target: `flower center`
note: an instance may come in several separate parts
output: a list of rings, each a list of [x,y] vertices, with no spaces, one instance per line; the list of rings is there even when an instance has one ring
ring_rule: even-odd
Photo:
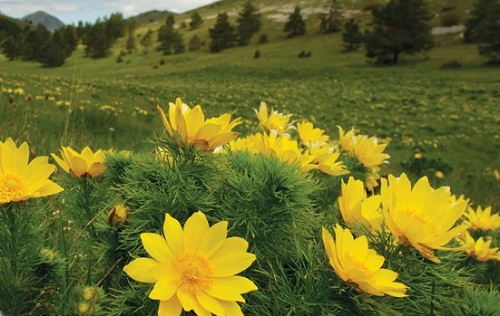
[[[15,174],[5,174],[0,179],[0,197],[5,200],[6,198],[11,199],[17,200],[23,197],[24,185],[22,180],[20,176]]]
[[[429,221],[422,213],[422,212],[411,209],[409,209],[402,211],[407,215],[413,220],[414,220],[421,223],[421,224],[425,224],[429,223]]]
[[[196,294],[210,287],[214,279],[212,274],[212,270],[209,262],[206,258],[202,256],[189,254],[186,254],[176,259],[174,263],[174,268],[179,272],[181,280],[190,293]]]

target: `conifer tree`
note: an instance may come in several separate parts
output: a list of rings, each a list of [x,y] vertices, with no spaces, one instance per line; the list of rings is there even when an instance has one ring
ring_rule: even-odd
[[[197,10],[191,15],[191,21],[190,19],[189,25],[191,30],[199,28],[203,23],[204,22],[202,17]]]
[[[173,15],[169,15],[166,20],[166,23],[159,30],[158,35],[158,39],[160,43],[160,50],[162,50],[164,55],[177,54],[183,53],[185,50],[185,45],[182,36],[175,28],[175,19]]]
[[[88,31],[85,38],[85,56],[95,59],[107,57],[110,53],[110,49],[112,45],[113,41],[109,34],[107,31],[106,23],[98,18],[95,23]]]
[[[150,29],[148,29],[147,33],[142,37],[140,42],[144,49],[144,52],[146,55],[149,51],[149,49],[152,45],[152,41],[153,31]]]
[[[226,48],[233,47],[236,41],[236,36],[234,28],[229,22],[229,18],[226,12],[223,12],[218,14],[216,22],[213,28],[209,28],[209,35],[211,39],[210,46],[210,51],[214,53],[219,52]]]
[[[366,56],[370,58],[375,58],[377,63],[390,64],[397,64],[401,54],[413,54],[430,50],[433,44],[430,26],[428,24],[431,18],[431,16],[425,4],[424,0],[390,0],[385,6],[374,8],[372,12],[374,29],[365,33],[365,40]]]
[[[130,54],[135,51],[136,47],[135,36],[135,20],[130,20],[128,26],[128,34],[126,44],[126,49],[128,54]]]
[[[319,15],[320,23],[320,33],[329,33],[338,32],[341,30],[343,17],[340,10],[337,0],[331,0],[328,9],[328,13],[323,13]]]
[[[200,49],[201,45],[201,41],[198,35],[193,35],[193,37],[189,40],[188,47],[189,51],[196,51]]]
[[[237,20],[237,27],[238,39],[239,45],[243,46],[248,44],[252,36],[260,30],[261,24],[260,19],[260,15],[257,8],[250,2],[246,2],[242,9],[239,13]]]
[[[37,61],[42,51],[42,47],[50,40],[51,35],[49,31],[42,24],[38,24],[35,28],[28,31],[24,41],[23,48],[24,46],[22,59],[29,61]]]
[[[478,0],[475,4],[470,17],[466,20],[465,25],[466,29],[464,33],[464,41],[471,43],[479,43],[479,54],[486,58],[486,62],[492,64],[500,63],[500,19],[500,0]]]
[[[305,34],[306,32],[306,26],[302,16],[300,7],[296,6],[293,13],[289,15],[287,22],[285,23],[284,30],[288,37],[293,37]]]
[[[344,51],[352,51],[357,49],[362,43],[363,39],[363,35],[360,31],[359,24],[353,19],[349,19],[344,25],[344,32],[342,33],[342,37],[344,44]]]

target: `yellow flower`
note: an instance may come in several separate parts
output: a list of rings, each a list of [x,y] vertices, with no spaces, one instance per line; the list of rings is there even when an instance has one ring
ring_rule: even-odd
[[[255,111],[259,120],[259,126],[264,132],[268,132],[273,134],[276,136],[281,136],[285,134],[290,127],[289,122],[292,115],[285,115],[276,111],[271,108],[271,112],[268,112],[268,108],[266,102],[261,102],[258,112],[256,109]]]
[[[464,215],[468,221],[467,221],[470,226],[475,229],[486,231],[496,230],[494,229],[500,228],[500,214],[498,213],[491,215],[492,208],[491,206],[487,207],[483,210],[479,205],[475,211],[469,206],[468,211]]]
[[[379,195],[373,195],[368,198],[362,181],[356,180],[351,176],[348,180],[347,185],[342,179],[341,186],[341,195],[338,199],[339,207],[342,217],[347,226],[352,229],[354,228],[356,224],[361,224],[371,230],[379,231],[383,220],[383,215],[380,208],[381,198]]]
[[[226,144],[237,137],[238,133],[231,130],[242,122],[239,118],[231,121],[231,115],[227,113],[221,116],[212,118],[206,120],[202,109],[200,105],[196,105],[193,109],[186,104],[182,103],[181,99],[177,98],[175,103],[169,103],[169,120],[159,105],[157,108],[165,128],[168,133],[176,142],[180,146],[192,145],[199,150],[212,152],[215,149]]]
[[[94,153],[87,145],[80,154],[71,148],[62,146],[60,150],[61,158],[53,153],[51,155],[60,167],[67,173],[73,176],[81,178],[98,178],[106,170],[105,155],[104,151],[99,149]]]
[[[387,226],[401,244],[407,247],[413,246],[426,258],[436,263],[441,262],[433,253],[434,249],[451,250],[444,247],[448,242],[466,230],[466,224],[453,227],[457,221],[463,214],[467,207],[468,201],[463,199],[463,197],[457,198],[451,194],[449,187],[441,187],[434,190],[430,185],[427,177],[420,178],[412,189],[408,177],[403,173],[399,178],[389,175],[388,180],[383,177],[381,191],[384,219]]]
[[[286,164],[292,165],[296,164],[300,166],[303,173],[307,172],[315,168],[311,163],[314,157],[310,155],[302,153],[301,149],[300,149],[296,140],[292,140],[286,137],[280,136],[276,136],[273,134],[269,134],[266,138],[271,155],[276,157]]]
[[[324,173],[334,176],[339,176],[344,175],[349,173],[349,172],[343,162],[339,160],[340,154],[335,148],[327,145],[316,147],[308,150],[305,154],[308,154],[313,157],[312,161],[310,163],[310,169],[317,169]]]
[[[324,135],[324,130],[318,128],[314,128],[313,124],[305,121],[297,124],[297,130],[301,141],[304,145],[310,149],[326,145],[329,139],[329,135]]]
[[[63,188],[48,179],[55,169],[55,165],[48,163],[48,157],[44,156],[34,158],[31,162],[28,163],[30,154],[28,144],[25,142],[18,147],[10,137],[4,142],[0,142],[0,204],[5,204],[11,202],[18,202],[30,199],[52,195],[63,191]]]
[[[475,241],[467,230],[459,239],[460,242],[465,245],[466,249],[466,253],[471,257],[475,258],[478,261],[482,261],[482,262],[490,260],[495,260],[500,261],[499,247],[491,248],[490,249],[492,241],[490,236],[486,241],[481,237]]]
[[[167,214],[163,226],[164,237],[153,233],[141,233],[142,245],[152,258],[138,258],[126,265],[123,269],[126,274],[139,282],[154,283],[153,288],[148,297],[160,301],[158,315],[180,315],[183,309],[187,311],[193,311],[198,315],[243,315],[240,307],[236,302],[246,302],[241,294],[256,290],[256,285],[250,280],[244,277],[236,275],[249,267],[256,258],[254,254],[247,253],[248,244],[244,239],[237,237],[227,237],[227,221],[222,221],[210,227],[203,212],[195,212],[186,222],[183,229],[177,220]]]
[[[441,179],[443,179],[445,176],[443,172],[438,170],[438,171],[435,172],[435,177]]]
[[[338,125],[339,131],[340,143],[343,150],[352,155],[365,167],[371,169],[379,167],[381,164],[386,163],[391,156],[383,152],[388,144],[386,143],[380,143],[376,137],[369,137],[366,135],[356,135],[354,130],[344,132],[342,128]]]
[[[396,297],[406,297],[407,286],[399,282],[394,282],[398,274],[392,270],[381,268],[385,260],[383,256],[378,255],[374,250],[369,248],[367,238],[363,235],[355,239],[349,230],[343,228],[337,224],[335,228],[335,241],[329,232],[323,226],[322,231],[322,237],[326,253],[329,259],[330,264],[338,276],[347,283],[351,284],[359,291],[378,296],[388,295]]]
[[[271,154],[270,153],[269,144],[267,141],[267,136],[261,133],[255,133],[257,134],[252,134],[245,137],[240,137],[230,142],[229,145],[230,150],[235,151],[247,151],[255,154],[260,153],[267,155]]]

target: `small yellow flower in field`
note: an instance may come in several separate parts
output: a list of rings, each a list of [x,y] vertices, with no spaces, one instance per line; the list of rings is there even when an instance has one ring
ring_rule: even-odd
[[[414,158],[417,159],[422,159],[423,157],[423,155],[419,152],[418,152],[414,154]]]
[[[4,142],[0,142],[0,204],[5,204],[11,202],[21,202],[33,198],[37,198],[57,194],[64,189],[49,179],[50,175],[55,171],[55,165],[48,163],[48,157],[44,156],[34,158],[31,162],[28,163],[30,155],[28,144],[25,142],[18,147],[10,137]]]
[[[104,151],[99,149],[94,153],[87,145],[80,154],[71,148],[63,146],[60,150],[61,158],[53,153],[51,154],[59,166],[67,173],[73,176],[81,178],[98,178],[106,170],[105,155]]]
[[[398,282],[394,282],[398,274],[392,270],[381,268],[385,260],[383,256],[378,255],[374,250],[369,248],[367,237],[363,235],[355,239],[349,230],[343,228],[337,224],[335,228],[335,241],[326,228],[322,227],[322,237],[326,253],[330,263],[336,273],[341,279],[355,287],[357,291],[379,296],[389,295],[396,297],[405,297],[408,287],[402,283]]]
[[[356,180],[351,176],[348,180],[347,185],[342,179],[341,186],[341,195],[338,199],[339,207],[342,217],[347,226],[352,229],[357,224],[362,224],[368,229],[376,231],[380,230],[383,220],[383,215],[380,207],[381,201],[381,197],[378,195],[373,195],[368,197],[362,181]]]
[[[500,171],[497,169],[496,169],[493,171],[494,175],[494,176],[496,180],[500,180]]]
[[[491,248],[492,241],[490,236],[486,241],[481,237],[475,241],[468,231],[467,231],[457,240],[466,246],[465,252],[471,257],[474,258],[478,261],[483,261],[481,262],[492,260],[500,261],[499,247]]]
[[[467,212],[463,215],[467,218],[468,225],[473,228],[484,231],[491,231],[500,228],[500,214],[498,213],[491,215],[492,208],[490,205],[483,210],[481,206],[477,206],[479,207],[475,211],[473,208],[469,207]]]
[[[440,263],[439,259],[434,255],[433,250],[437,249],[446,250],[452,250],[444,247],[449,241],[462,233],[467,229],[466,225],[454,226],[466,209],[469,202],[462,197],[458,198],[451,194],[449,187],[442,187],[435,189],[431,187],[427,177],[423,177],[418,180],[412,189],[410,181],[404,172],[399,178],[389,175],[388,179],[382,178],[381,194],[385,224],[403,246],[409,247],[413,246],[426,258],[436,263]]]
[[[268,132],[273,134],[276,136],[282,136],[287,132],[290,127],[289,122],[292,115],[285,115],[276,111],[271,108],[271,110],[269,113],[267,105],[265,102],[261,102],[259,110],[255,110],[257,116],[259,120],[259,126],[264,132]]]
[[[324,134],[324,130],[318,128],[314,128],[313,124],[305,121],[297,124],[297,130],[301,141],[304,145],[310,149],[326,145],[329,140],[329,136]]]
[[[247,252],[248,244],[242,237],[227,237],[227,221],[221,221],[210,227],[204,213],[196,211],[186,222],[183,229],[179,222],[167,213],[163,227],[164,237],[153,233],[144,233],[140,235],[144,248],[152,258],[136,258],[123,268],[124,272],[133,279],[140,282],[154,283],[153,289],[149,294],[149,299],[160,300],[158,315],[181,315],[183,309],[187,311],[193,311],[198,315],[243,315],[240,307],[237,302],[246,302],[241,294],[256,290],[256,285],[250,280],[244,277],[236,275],[249,267],[256,258],[255,255]]]
[[[20,88],[16,88],[14,91],[14,94],[19,95],[24,95],[25,93],[24,89],[19,87]]]
[[[445,176],[443,172],[438,170],[438,171],[435,172],[435,177],[439,179],[444,179]]]
[[[191,145],[198,150],[211,152],[218,147],[222,146],[235,139],[239,134],[231,130],[242,122],[239,118],[231,121],[231,115],[226,113],[218,117],[210,118],[206,120],[202,109],[200,105],[196,105],[193,109],[186,104],[184,104],[180,98],[177,98],[175,103],[169,103],[169,120],[159,105],[157,108],[165,128],[168,133],[176,142],[180,146],[184,146]]]

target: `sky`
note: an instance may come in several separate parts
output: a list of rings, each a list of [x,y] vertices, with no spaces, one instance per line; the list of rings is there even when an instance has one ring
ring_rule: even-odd
[[[126,18],[151,10],[165,10],[180,13],[218,1],[216,0],[156,0],[152,1],[146,0],[106,0],[102,1],[96,0],[0,0],[0,12],[8,16],[15,18],[21,18],[38,10],[42,10],[58,18],[66,24],[76,24],[80,21],[93,23],[99,18],[109,17],[112,13],[119,12]]]

